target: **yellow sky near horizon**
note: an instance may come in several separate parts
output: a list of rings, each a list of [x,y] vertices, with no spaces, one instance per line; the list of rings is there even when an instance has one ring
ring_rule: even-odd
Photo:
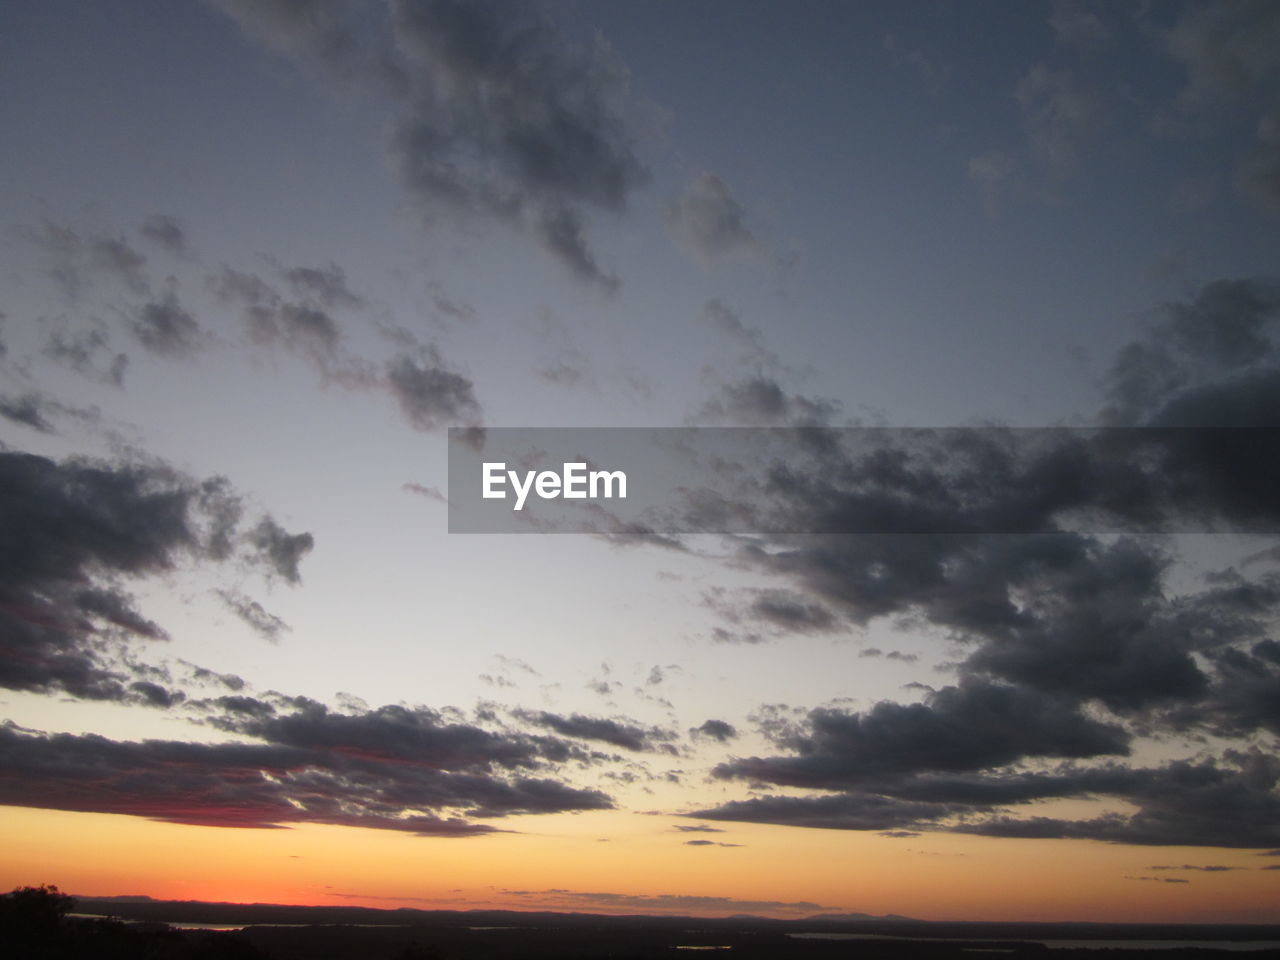
[[[157,822],[136,817],[8,807],[0,821],[0,841],[6,849],[0,884],[7,888],[49,882],[80,896],[145,895],[160,899],[437,909],[499,909],[721,916],[741,913],[798,918],[824,912],[893,913],[926,920],[1177,922],[1280,922],[1280,874],[1251,851],[1132,847],[1087,841],[1007,840],[932,833],[910,838],[889,838],[866,833],[744,824],[716,824],[724,833],[679,832],[680,818],[615,811],[513,818],[505,825],[518,832],[470,838],[417,837],[394,831],[308,824],[273,830],[191,826]],[[1231,866],[1211,873],[1187,866]],[[687,840],[711,840],[716,846],[689,846]]]

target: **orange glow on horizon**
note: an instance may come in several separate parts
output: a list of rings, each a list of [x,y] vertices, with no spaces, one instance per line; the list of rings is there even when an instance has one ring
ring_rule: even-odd
[[[1251,852],[1129,847],[1070,841],[1001,841],[941,833],[897,840],[869,834],[725,823],[714,824],[722,833],[682,833],[679,818],[613,812],[524,818],[509,825],[524,832],[469,838],[428,838],[370,829],[308,825],[273,831],[176,825],[123,816],[6,807],[4,841],[8,854],[0,875],[4,888],[49,882],[80,896],[146,895],[156,899],[385,908],[547,910],[598,913],[674,913],[715,916],[743,913],[797,918],[823,912],[893,913],[926,920],[1280,922],[1280,871],[1258,871]],[[1151,873],[1150,864],[1227,863],[1239,868],[1218,873]],[[688,846],[689,839],[710,840],[706,846]]]

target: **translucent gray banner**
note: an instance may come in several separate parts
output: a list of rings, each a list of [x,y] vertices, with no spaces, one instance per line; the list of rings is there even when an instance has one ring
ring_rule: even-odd
[[[456,428],[449,431],[449,529],[451,533],[751,534],[1010,534],[1061,531],[1101,533],[1280,532],[1280,430],[1269,428],[814,428]]]

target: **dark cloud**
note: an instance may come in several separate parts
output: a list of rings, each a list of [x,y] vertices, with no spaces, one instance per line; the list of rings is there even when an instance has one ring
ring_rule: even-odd
[[[1113,813],[1086,820],[1067,820],[1045,817],[1019,819],[1002,815],[983,821],[956,825],[957,831],[989,836],[1056,838],[1084,838],[1139,845],[1174,845],[1252,848],[1274,843],[1280,836],[1280,798],[1274,790],[1280,778],[1280,764],[1275,757],[1254,751],[1248,752],[1227,751],[1222,761],[1176,762],[1157,770],[1129,770],[1111,784],[1107,794],[1138,807],[1134,814]]]
[[[79,331],[52,331],[44,350],[44,355],[56,361],[67,365],[78,373],[121,387],[130,360],[125,353],[111,351],[109,334],[103,329],[95,328]]]
[[[273,571],[290,583],[295,584],[300,582],[299,566],[302,558],[314,547],[314,539],[310,533],[290,534],[270,517],[263,519],[248,535],[248,542],[258,550],[261,557]]]
[[[233,827],[276,827],[299,823],[320,823],[392,829],[425,836],[466,836],[492,832],[495,828],[470,821],[471,817],[492,818],[513,814],[608,808],[611,802],[598,791],[578,790],[551,779],[489,770],[505,755],[528,756],[521,742],[477,756],[466,751],[483,739],[483,730],[428,725],[439,737],[434,742],[421,722],[413,728],[415,745],[428,749],[424,756],[396,752],[395,746],[365,739],[370,731],[405,733],[382,711],[368,725],[355,716],[340,724],[309,707],[294,727],[287,717],[255,718],[251,712],[242,712],[247,727],[257,724],[264,733],[283,732],[291,742],[201,744],[171,741],[118,742],[94,735],[40,735],[8,725],[0,728],[0,803],[54,809],[127,814],[178,823]]]
[[[775,380],[762,374],[722,384],[709,401],[704,405],[697,418],[700,422],[733,426],[770,427],[821,427],[830,425],[839,413],[839,406],[833,401],[806,397],[802,395],[789,393]]]
[[[177,256],[185,256],[190,252],[185,232],[179,220],[169,215],[154,215],[147,218],[138,230],[141,236],[158,246],[169,254]]]
[[[771,625],[786,633],[802,633],[827,632],[837,628],[837,619],[826,607],[794,592],[774,589],[767,589],[757,593],[746,612],[747,616]]]
[[[930,824],[958,811],[959,807],[940,804],[904,801],[873,794],[848,792],[830,795],[798,797],[792,796],[771,796],[728,802],[714,808],[692,812],[690,816],[706,819],[777,824],[814,828],[868,831],[881,831],[923,823]]]
[[[90,243],[90,253],[94,266],[109,275],[115,276],[133,293],[141,294],[147,292],[149,285],[145,273],[146,258],[132,247],[127,241],[117,238],[99,238]]]
[[[695,832],[702,833],[720,833],[725,831],[719,828],[713,827],[703,824],[696,825],[675,825],[674,829],[680,832],[691,833]]]
[[[715,768],[716,776],[816,791],[821,795],[753,797],[692,814],[704,818],[890,831],[951,830],[992,836],[1081,838],[1144,845],[1275,846],[1277,763],[1250,745],[1280,728],[1280,648],[1273,636],[1280,605],[1280,583],[1271,572],[1219,571],[1200,588],[1170,589],[1175,558],[1161,538],[1064,532],[1072,518],[1112,517],[1107,528],[1276,530],[1271,431],[1280,424],[1280,365],[1275,336],[1280,286],[1270,279],[1214,282],[1186,301],[1162,306],[1141,338],[1122,349],[1111,371],[1105,423],[1147,429],[1093,433],[933,432],[921,448],[894,431],[860,433],[862,449],[830,430],[826,445],[796,452],[768,474],[768,491],[795,509],[778,529],[871,531],[888,522],[896,535],[760,535],[742,540],[733,562],[778,578],[789,590],[855,625],[890,616],[942,630],[957,647],[957,682],[913,704],[883,703],[858,713],[830,708],[760,718],[779,755],[736,759]],[[1138,738],[1173,734],[1237,739],[1208,758],[1145,769],[1102,758],[1124,756]],[[1092,798],[1110,811],[1075,819],[1026,815],[1025,805],[1056,798]],[[732,624],[742,623],[752,608],[750,598],[716,607]]]
[[[438,281],[433,281],[428,284],[428,289],[432,305],[435,310],[441,317],[467,324],[474,324],[478,317],[476,309],[469,304],[458,301],[446,295]]]
[[[0,655],[0,687],[41,692],[60,692],[87,699],[162,701],[151,687],[129,687],[144,669],[124,655],[124,646],[136,640],[164,640],[164,631],[140,612],[125,587],[126,581],[169,571],[183,558],[215,562],[226,558],[245,536],[238,529],[239,503],[224,481],[197,481],[158,465],[106,464],[81,460],[55,461],[27,454],[0,452],[0,527],[6,547],[0,559],[0,632],[6,639]]]
[[[48,418],[50,407],[49,401],[36,391],[16,396],[0,395],[0,417],[43,433],[53,433],[53,428]]]
[[[210,722],[222,729],[289,747],[339,751],[345,755],[362,756],[391,762],[412,763],[436,769],[481,772],[496,769],[537,769],[545,760],[564,761],[572,754],[566,745],[552,738],[497,734],[476,726],[449,721],[438,711],[422,707],[387,706],[356,713],[339,713],[316,701],[301,697],[284,699],[286,709],[242,709],[222,717],[213,717]]]
[[[290,300],[259,275],[235,270],[224,266],[220,272],[209,277],[208,286],[221,301],[239,308],[251,341],[260,346],[281,344],[305,356],[325,375],[344,375],[347,380],[359,380],[352,369],[344,369],[336,363],[335,350],[341,338],[341,330],[331,311],[336,307],[345,308],[358,306],[363,302],[348,290],[341,268],[331,264],[327,269],[299,267],[282,270],[282,275],[297,296]]]
[[[787,727],[773,734],[779,743],[795,751],[793,756],[739,759],[718,765],[713,772],[720,778],[742,778],[780,785],[837,789],[880,778],[927,772],[976,771],[1008,764],[1030,757],[1084,758],[1127,754],[1129,738],[1120,727],[1095,720],[1081,713],[1073,701],[1038,694],[1022,688],[973,680],[929,694],[924,703],[903,705],[885,700],[862,714],[821,707],[810,712],[804,723]]]
[[[716,719],[709,719],[697,728],[691,728],[690,733],[695,739],[702,738],[712,739],[723,744],[737,738],[738,732],[734,726],[724,721]]]
[[[339,338],[339,332],[335,320],[323,310],[301,305],[286,303],[281,306],[278,316],[282,329],[281,333],[286,341],[304,344],[324,352],[332,351]]]
[[[608,293],[615,293],[622,283],[615,274],[603,272],[587,245],[580,216],[573,209],[561,208],[545,212],[536,218],[533,224],[533,234],[545,249],[550,253],[580,281],[597,284]]]
[[[575,50],[531,7],[511,8],[490,3],[437,0],[390,3],[388,15],[375,23],[350,3],[224,0],[218,4],[250,35],[342,83],[354,83],[395,103],[389,149],[399,177],[427,217],[477,213],[522,228],[579,279],[614,290],[618,279],[603,271],[583,238],[586,211],[622,212],[632,192],[648,181],[648,174],[636,156],[621,117],[626,91],[625,69],[602,41],[586,52]]]
[[[1179,866],[1173,865],[1155,865],[1147,867],[1148,870],[1158,871],[1173,870],[1202,871],[1200,872],[1228,872],[1245,868],[1222,865],[1198,865],[1184,864]]]
[[[47,273],[69,298],[77,299],[92,281],[102,279],[117,282],[134,295],[146,294],[151,286],[146,270],[147,258],[122,237],[83,236],[69,227],[46,220],[37,228],[24,228],[20,234],[48,257]]]
[[[587,716],[575,713],[568,717],[544,711],[536,712],[516,711],[515,715],[521,719],[551,729],[564,736],[599,741],[632,751],[648,751],[674,738],[672,733],[657,727],[645,727],[632,723],[612,719]]]
[[[870,647],[859,651],[858,658],[881,658],[908,663],[913,663],[918,661],[919,657],[914,654],[909,654],[894,650],[887,653],[879,648],[875,647]]]
[[[326,308],[343,307],[352,308],[361,306],[363,302],[361,298],[352,292],[347,285],[344,272],[337,264],[331,262],[325,268],[303,267],[295,267],[284,270],[283,275],[294,291],[295,295],[303,299],[313,299]]]
[[[208,278],[207,286],[220,301],[239,309],[251,342],[262,347],[282,346],[307,360],[326,383],[351,389],[384,391],[394,398],[413,427],[428,431],[454,425],[477,426],[481,416],[472,381],[452,368],[434,345],[423,345],[408,331],[388,327],[382,331],[400,350],[381,370],[342,348],[343,331],[336,312],[364,307],[365,301],[350,289],[342,268],[332,263],[324,267],[291,267],[278,271],[287,292],[261,275],[225,267]]]
[[[74,299],[79,296],[86,282],[85,243],[78,234],[66,226],[46,220],[38,227],[23,227],[19,232],[21,236],[44,253],[50,261],[45,271],[67,297]]]
[[[1152,424],[1195,427],[1276,426],[1280,421],[1280,406],[1276,392],[1268,389],[1279,362],[1276,334],[1280,311],[1280,281],[1268,278],[1217,281],[1207,285],[1189,302],[1164,304],[1142,338],[1122,347],[1108,375],[1109,406],[1102,412],[1103,421],[1121,425]],[[1243,393],[1251,402],[1231,403],[1234,392]]]
[[[737,312],[717,298],[705,302],[701,315],[702,319],[723,333],[741,349],[741,362],[758,370],[781,370],[785,369],[779,357],[763,345],[761,331],[757,328],[747,326]]]
[[[698,847],[712,847],[735,848],[743,846],[742,844],[727,843],[705,840],[688,840],[683,842],[683,845]]]
[[[278,641],[281,633],[290,629],[283,620],[264,609],[261,604],[244,595],[240,591],[219,589],[216,593],[227,607],[243,622],[262,637],[272,642]]]
[[[701,819],[758,822],[836,829],[895,831],[944,830],[992,837],[1054,839],[1089,839],[1138,845],[1249,848],[1272,842],[1277,838],[1277,760],[1256,751],[1244,753],[1229,751],[1221,761],[1178,761],[1159,768],[1133,768],[1115,764],[1092,768],[1067,765],[1049,773],[994,775],[978,772],[957,777],[913,776],[888,777],[834,794],[812,796],[762,796],[690,813]],[[1083,820],[1017,815],[1006,810],[1048,799],[1074,797],[1105,799],[1129,808]]]
[[[438,488],[412,482],[408,482],[402,485],[402,489],[407,491],[444,504],[448,504],[448,499]]]
[[[388,364],[386,374],[387,385],[409,422],[418,429],[429,430],[445,426],[476,425],[480,412],[472,381],[448,368],[437,350],[431,347],[420,351],[415,355],[401,354]]]
[[[733,631],[722,630],[714,636],[718,643],[762,643],[775,638],[798,634],[831,632],[847,625],[821,603],[794,591],[770,588],[732,593],[722,588],[712,588],[704,593],[703,603],[737,628]]]
[[[169,357],[184,357],[192,355],[200,347],[205,336],[198,323],[171,292],[162,299],[143,304],[131,326],[134,333],[145,348],[159,355]]]
[[[746,211],[732,194],[727,184],[717,174],[704,171],[687,183],[678,197],[669,204],[667,211],[668,226],[677,242],[705,266],[723,257],[735,254],[760,252],[760,243],[746,224]]]

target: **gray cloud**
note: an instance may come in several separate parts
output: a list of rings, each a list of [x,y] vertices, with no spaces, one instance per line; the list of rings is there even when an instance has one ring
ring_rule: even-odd
[[[688,840],[683,842],[683,845],[697,847],[712,847],[735,848],[743,846],[742,844],[727,843],[705,840]]]
[[[273,571],[293,585],[300,582],[299,566],[302,558],[314,547],[314,539],[310,533],[290,534],[270,517],[263,519],[247,536],[250,543]]]
[[[545,711],[516,711],[514,715],[525,721],[551,729],[564,736],[599,741],[632,751],[649,751],[674,738],[672,733],[657,727],[644,727],[637,724],[605,718],[587,716],[575,713],[567,717]]]
[[[50,403],[43,395],[35,392],[28,392],[17,396],[0,395],[0,416],[14,423],[22,425],[43,433],[53,433],[53,428],[48,417],[51,408]]]
[[[182,557],[208,562],[226,559],[237,545],[252,549],[239,528],[240,504],[223,481],[197,481],[158,465],[103,464],[79,459],[60,463],[30,454],[0,452],[0,524],[7,546],[0,560],[0,631],[7,639],[0,657],[0,687],[39,692],[59,692],[86,699],[161,701],[153,687],[129,687],[133,678],[153,682],[143,667],[121,654],[132,640],[164,640],[164,631],[136,608],[124,585],[127,581],[170,570]],[[273,521],[264,520],[282,538],[289,538]]]
[[[389,148],[400,180],[429,219],[441,213],[483,215],[525,230],[576,278],[612,291],[619,281],[601,268],[583,237],[587,211],[623,212],[631,193],[649,179],[636,156],[620,115],[627,87],[624,67],[601,41],[585,53],[573,49],[532,7],[513,9],[489,3],[440,0],[390,3],[388,16],[374,25],[350,3],[224,0],[218,4],[249,35],[343,84],[352,83],[390,99],[396,107]]]
[[[173,294],[169,293],[164,298],[143,304],[131,326],[140,343],[149,350],[159,355],[174,358],[191,356],[201,346],[205,336],[198,323]]]
[[[363,300],[350,290],[346,282],[345,274],[337,264],[330,262],[325,268],[303,267],[295,267],[284,270],[283,275],[294,291],[295,295],[305,300],[313,299],[326,308],[343,307],[353,308],[363,305]]]
[[[1017,687],[970,681],[931,693],[924,703],[904,705],[884,700],[862,714],[826,708],[812,710],[803,724],[789,726],[774,735],[780,744],[794,751],[792,756],[738,759],[716,766],[714,774],[722,778],[742,778],[781,785],[830,789],[852,786],[878,778],[928,772],[978,771],[1033,757],[1083,758],[1128,754],[1128,738],[1121,728],[1086,717],[1068,700],[1055,700]]]
[[[1257,752],[1227,751],[1222,761],[1176,762],[1158,770],[1134,770],[1114,784],[1109,794],[1139,806],[1135,814],[1116,813],[1085,820],[1067,820],[1043,817],[1020,819],[1001,815],[988,820],[956,825],[956,831],[989,836],[1056,838],[1084,838],[1139,845],[1186,845],[1249,848],[1272,844],[1280,835],[1280,801],[1274,789],[1280,777],[1280,765],[1274,757]]]
[[[706,819],[777,824],[814,828],[868,831],[881,831],[924,823],[931,824],[960,809],[942,804],[904,801],[872,794],[847,792],[838,794],[806,797],[772,796],[727,802],[717,807],[693,812],[690,816]]]
[[[84,237],[68,227],[46,220],[37,228],[24,228],[20,232],[25,239],[43,252],[48,258],[47,273],[69,298],[76,300],[92,280],[102,279],[115,280],[133,294],[146,294],[151,286],[145,270],[146,257],[133,248],[125,239],[118,237]]]
[[[122,385],[129,361],[127,354],[111,351],[109,334],[103,329],[95,328],[76,332],[55,330],[51,333],[43,351],[44,355],[69,367],[79,373],[118,387]]]
[[[348,289],[343,271],[331,263],[328,268],[293,267],[280,273],[296,296],[290,300],[259,275],[223,267],[220,272],[209,277],[208,286],[221,301],[239,308],[251,341],[260,346],[281,344],[309,359],[324,376],[338,376],[346,382],[357,383],[361,380],[354,361],[339,363],[335,351],[342,335],[339,325],[332,313],[333,308],[356,308],[364,302]]]
[[[734,726],[724,721],[716,719],[708,719],[698,727],[690,729],[690,733],[695,739],[702,738],[712,739],[720,743],[727,743],[737,738],[738,732]]]
[[[149,285],[145,272],[146,258],[132,247],[127,241],[117,238],[100,238],[91,242],[89,249],[93,264],[102,271],[119,279],[131,292],[139,294],[147,292]]]
[[[608,808],[611,801],[598,791],[579,790],[554,780],[509,772],[512,766],[535,766],[532,747],[520,736],[506,742],[477,728],[439,723],[438,715],[385,708],[364,717],[332,714],[315,704],[304,702],[296,712],[280,716],[272,709],[250,709],[251,699],[225,697],[222,703],[242,719],[237,728],[254,731],[269,742],[206,744],[169,741],[118,742],[94,735],[40,735],[8,724],[0,728],[0,756],[9,775],[0,786],[0,802],[54,809],[125,814],[180,823],[234,827],[276,827],[305,822],[383,828],[427,836],[468,836],[492,832],[494,828],[471,820],[516,814]]]
[[[835,401],[808,398],[802,395],[789,393],[779,382],[768,376],[761,374],[722,384],[698,415],[699,422],[735,426],[770,427],[774,426],[817,427],[830,425],[840,410]]]
[[[139,228],[140,235],[171,255],[186,256],[190,252],[185,232],[178,218],[166,215],[154,215],[147,218]]]
[[[1280,804],[1274,791],[1280,766],[1274,758],[1261,753],[1228,751],[1220,761],[1177,761],[1160,768],[1131,768],[1113,764],[1094,768],[1064,766],[1051,773],[993,776],[978,772],[954,778],[924,776],[892,777],[864,784],[863,788],[816,796],[763,796],[689,814],[701,819],[760,822],[833,829],[870,830],[941,830],[1005,838],[1090,839],[1138,845],[1249,848],[1273,842],[1278,835],[1276,815]],[[1039,816],[1022,817],[1003,811],[1043,799],[1071,797],[1107,798],[1136,808],[1133,813],[1109,812],[1093,818],[1072,820]]]
[[[838,622],[835,616],[824,606],[794,592],[775,589],[766,589],[756,593],[745,615],[750,618],[773,626],[786,633],[805,633],[828,632],[837,628]]]
[[[746,224],[746,211],[734,197],[726,183],[717,174],[704,171],[687,183],[680,194],[667,208],[667,222],[672,235],[680,245],[705,266],[729,255],[761,252],[760,243]]]
[[[223,602],[238,618],[262,637],[272,642],[278,641],[280,634],[290,629],[283,620],[264,609],[261,604],[244,595],[240,591],[219,589],[215,592]]]
[[[307,697],[292,697],[257,702],[263,706],[241,703],[238,709],[209,721],[221,729],[300,749],[332,750],[400,763],[413,763],[437,769],[480,772],[502,769],[534,770],[547,761],[561,762],[576,755],[566,744],[553,738],[493,733],[478,726],[448,721],[441,712],[424,707],[387,706],[355,713],[337,712]]]
[[[415,355],[401,354],[389,363],[386,370],[386,381],[392,396],[396,399],[409,422],[418,429],[427,430],[448,426],[477,425],[480,410],[471,380],[448,368],[438,351],[433,346],[418,351]]]
[[[1278,362],[1276,334],[1280,313],[1280,282],[1269,277],[1210,282],[1190,302],[1165,304],[1142,338],[1121,348],[1107,376],[1109,404],[1100,414],[1105,422],[1128,426],[1143,423],[1190,426],[1275,426],[1275,405],[1251,410],[1231,407],[1227,400],[1233,388],[1257,394]]]
[[[742,540],[732,562],[777,578],[786,593],[858,626],[883,617],[912,617],[943,631],[961,648],[955,666],[960,680],[912,704],[882,703],[860,712],[827,708],[761,718],[778,755],[732,759],[714,769],[718,777],[825,793],[805,796],[758,796],[690,814],[702,818],[888,831],[953,830],[992,836],[1073,837],[1144,845],[1275,846],[1277,764],[1248,745],[1280,730],[1280,644],[1272,637],[1280,605],[1280,581],[1270,572],[1219,571],[1198,588],[1169,593],[1174,557],[1160,539],[1059,532],[1057,517],[1102,510],[1147,529],[1194,516],[1196,524],[1275,528],[1270,434],[1204,428],[1280,425],[1279,287],[1269,278],[1213,282],[1184,302],[1163,305],[1142,337],[1121,350],[1109,377],[1105,424],[1156,427],[1140,455],[1122,448],[1136,433],[1099,434],[1102,443],[1058,433],[1025,460],[1000,432],[961,431],[938,457],[920,457],[889,431],[860,454],[836,440],[795,453],[768,476],[768,490],[787,504],[789,529],[837,530],[875,518],[914,535],[765,535]],[[1107,757],[1124,757],[1137,737],[1209,734],[1239,741],[1213,758],[1142,769]],[[1080,819],[1026,816],[1026,804],[1067,797],[1112,801],[1113,811]],[[753,600],[718,597],[713,605],[732,625],[748,622]],[[1007,529],[1018,518],[1018,536],[974,532]]]

